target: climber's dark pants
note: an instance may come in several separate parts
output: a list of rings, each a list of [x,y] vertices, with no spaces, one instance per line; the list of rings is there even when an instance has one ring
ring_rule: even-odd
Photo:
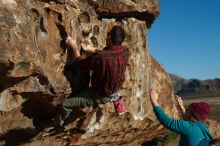
[[[93,106],[97,106],[99,104],[104,104],[112,100],[112,96],[100,96],[97,92],[90,88],[87,88],[87,89],[65,100],[60,109],[59,112],[61,123],[62,124],[67,118],[73,110],[73,108],[80,107]]]

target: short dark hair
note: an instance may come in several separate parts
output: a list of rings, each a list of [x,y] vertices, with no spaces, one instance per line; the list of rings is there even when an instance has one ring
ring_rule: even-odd
[[[116,25],[117,26],[112,27],[111,31],[107,34],[111,36],[111,40],[113,45],[121,45],[125,38],[125,33],[124,29],[120,26]]]

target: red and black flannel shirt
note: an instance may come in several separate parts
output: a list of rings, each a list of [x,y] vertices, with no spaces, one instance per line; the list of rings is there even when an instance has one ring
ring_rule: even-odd
[[[93,73],[91,79],[92,88],[96,91],[98,91],[100,95],[106,95],[108,96],[113,94],[119,90],[120,90],[125,79],[125,71],[128,60],[129,53],[127,48],[125,48],[121,46],[110,46],[112,47],[107,47],[102,50],[95,53],[91,55],[84,59],[80,58],[82,57],[77,58],[76,65],[77,69],[81,72],[87,72],[93,69]]]

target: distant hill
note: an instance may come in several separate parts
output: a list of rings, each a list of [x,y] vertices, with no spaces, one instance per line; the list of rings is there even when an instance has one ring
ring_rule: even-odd
[[[173,74],[169,74],[173,83],[174,91],[175,89],[175,94],[180,95],[178,96],[189,97],[196,97],[201,96],[199,97],[210,96],[220,96],[220,80],[219,78],[213,79],[204,80],[192,79],[187,80],[183,78]]]

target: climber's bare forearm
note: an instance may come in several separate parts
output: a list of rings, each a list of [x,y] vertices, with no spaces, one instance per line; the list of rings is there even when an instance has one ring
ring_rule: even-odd
[[[184,107],[180,107],[181,113],[183,114],[187,113],[185,111],[185,108]]]
[[[73,55],[74,60],[75,59],[81,56],[78,49],[73,47],[70,47],[72,51]]]

